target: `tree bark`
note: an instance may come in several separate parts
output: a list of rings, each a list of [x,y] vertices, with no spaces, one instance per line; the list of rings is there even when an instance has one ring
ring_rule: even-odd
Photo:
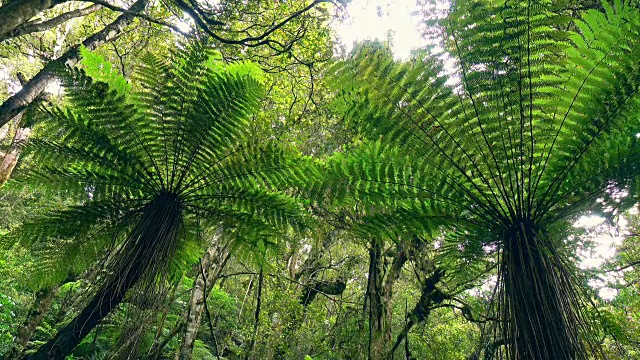
[[[207,250],[201,261],[203,271],[206,276],[198,275],[196,278],[189,303],[181,346],[176,358],[180,360],[187,360],[191,359],[194,345],[204,312],[205,299],[209,294],[222,271],[229,257],[229,249],[228,244],[222,241],[221,231],[218,231],[211,245]]]
[[[254,314],[254,325],[251,339],[245,354],[244,360],[248,360],[252,352],[257,334],[259,325],[260,314],[261,310],[262,298],[262,294],[264,279],[263,266],[260,269],[258,280],[258,285],[256,297],[256,306]]]
[[[14,344],[6,359],[18,359],[26,347],[27,344],[33,335],[37,327],[42,321],[47,311],[50,307],[59,287],[60,286],[51,286],[37,292],[35,301],[28,315],[24,325],[21,329],[16,337]]]
[[[67,0],[13,0],[0,7],[0,37],[29,21],[32,17]]]
[[[54,78],[55,69],[64,66],[74,66],[80,59],[79,46],[75,46],[58,58],[49,62],[18,92],[5,101],[0,107],[0,126],[4,125],[20,113],[28,106],[43,92],[46,87]],[[128,13],[121,15],[113,22],[97,33],[86,39],[81,44],[91,50],[92,50],[105,43],[114,39],[127,26],[135,19],[134,13],[141,12],[146,6],[149,0],[137,0],[130,8]]]
[[[22,36],[36,32],[42,32],[53,28],[71,19],[84,16],[99,10],[101,6],[96,4],[80,9],[70,11],[48,20],[40,22],[29,22],[10,31],[0,35],[0,42],[5,41],[5,40]]]
[[[369,358],[377,360],[388,359],[392,334],[391,320],[392,320],[391,302],[393,293],[393,286],[399,277],[403,267],[408,259],[407,252],[399,247],[393,253],[393,260],[389,268],[382,246],[382,242],[377,240],[372,240],[370,251],[370,268],[368,289],[369,313],[369,331],[370,333]]]
[[[27,139],[31,130],[27,128],[21,128],[19,127],[13,136],[12,143],[5,152],[0,151],[0,188],[8,181],[13,170],[17,164],[20,152],[21,146]]]

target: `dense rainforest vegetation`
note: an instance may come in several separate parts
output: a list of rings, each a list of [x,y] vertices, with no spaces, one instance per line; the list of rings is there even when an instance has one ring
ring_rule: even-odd
[[[393,57],[393,37],[346,46],[335,29],[350,7],[349,1],[201,0],[0,0],[0,357],[8,359],[560,359],[640,359],[640,215],[638,209],[640,167],[640,4],[637,0],[416,1],[421,33],[428,45],[414,50],[408,59]]]

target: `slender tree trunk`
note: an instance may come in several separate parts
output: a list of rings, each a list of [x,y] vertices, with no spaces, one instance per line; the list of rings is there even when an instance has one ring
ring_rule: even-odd
[[[167,346],[170,341],[181,332],[185,325],[183,321],[179,321],[174,327],[172,331],[167,335],[163,341],[158,341],[153,344],[147,355],[144,359],[147,360],[154,360],[159,358],[161,354],[163,349]]]
[[[20,113],[28,106],[43,92],[46,87],[54,78],[55,69],[61,66],[74,66],[80,59],[79,46],[75,46],[58,58],[47,63],[23,88],[0,105],[0,126],[4,125]],[[105,43],[112,40],[120,33],[135,19],[134,13],[142,11],[146,6],[149,0],[137,0],[130,8],[128,13],[123,14],[103,29],[82,42],[85,47],[92,50]],[[0,24],[3,22],[0,17]]]
[[[388,343],[385,339],[386,328],[387,310],[383,301],[383,280],[384,276],[383,253],[381,241],[374,239],[371,243],[371,247],[369,253],[371,265],[370,267],[371,271],[368,277],[369,285],[369,343],[369,359],[380,360],[385,359],[385,344]]]
[[[37,327],[42,321],[47,311],[50,307],[59,287],[60,286],[51,286],[37,292],[35,301],[28,315],[24,325],[19,332],[15,339],[12,349],[6,357],[6,359],[18,359],[26,347],[27,344],[33,335]]]
[[[256,306],[254,314],[254,324],[252,336],[244,358],[244,360],[248,360],[252,352],[257,334],[259,325],[260,314],[261,310],[262,298],[262,293],[264,281],[264,276],[263,269],[261,266],[258,279],[258,285],[256,297]]]
[[[228,244],[223,241],[221,235],[221,230],[215,236],[210,247],[207,250],[201,261],[204,277],[200,274],[196,278],[189,303],[181,346],[176,358],[182,360],[189,360],[192,356],[192,352],[205,309],[205,299],[209,294],[222,271],[229,257],[229,249]]]
[[[10,32],[16,28],[24,24],[36,15],[67,0],[13,0],[0,7],[0,36]]]
[[[181,205],[177,196],[170,194],[161,194],[146,207],[139,222],[129,235],[113,264],[112,270],[113,274],[99,290],[95,296],[83,310],[67,325],[58,332],[55,337],[39,348],[35,354],[26,357],[26,359],[53,360],[64,359],[91,331],[99,322],[121,303],[126,293],[130,289],[144,276],[154,277],[159,274],[149,274],[151,268],[160,269],[162,264],[156,264],[157,259],[169,259],[177,244],[181,213]],[[146,291],[153,290],[145,287]]]
[[[420,299],[405,321],[405,325],[396,340],[388,355],[391,359],[395,352],[404,339],[405,343],[408,337],[408,333],[415,324],[426,321],[428,318],[433,307],[440,304],[449,297],[436,287],[437,283],[441,280],[445,272],[441,269],[436,269],[431,276],[426,279],[422,285],[422,289]]]
[[[21,148],[28,138],[30,133],[30,128],[22,128],[22,116],[17,116],[12,123],[7,126],[5,131],[0,132],[0,140],[3,140],[11,136],[11,142],[6,149],[0,150],[0,189],[9,179],[13,170],[17,164]],[[18,73],[18,79],[22,87],[27,83],[22,73]],[[12,130],[15,125],[16,130],[12,132]]]

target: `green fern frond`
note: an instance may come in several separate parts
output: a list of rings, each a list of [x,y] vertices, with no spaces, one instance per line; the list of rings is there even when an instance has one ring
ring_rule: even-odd
[[[445,44],[456,61],[455,79],[445,77],[437,59],[418,59],[397,63],[387,51],[365,46],[357,50],[352,59],[337,63],[330,71],[336,75],[335,83],[342,95],[336,107],[344,110],[350,122],[357,126],[368,140],[350,155],[337,155],[326,163],[327,180],[316,187],[328,191],[339,203],[349,202],[350,194],[366,205],[392,208],[412,202],[422,203],[422,211],[416,213],[427,228],[434,216],[449,216],[450,245],[442,248],[469,260],[484,256],[498,256],[500,294],[495,304],[502,319],[499,336],[512,341],[498,351],[501,358],[586,359],[589,352],[600,356],[581,308],[585,300],[568,264],[562,242],[551,239],[547,230],[561,222],[570,221],[577,213],[595,204],[595,200],[614,186],[624,188],[633,184],[640,173],[637,140],[640,75],[640,14],[637,7],[621,3],[603,5],[605,11],[589,10],[575,25],[576,31],[564,31],[570,19],[557,15],[551,2],[541,1],[455,2],[448,18],[440,22],[447,35]],[[387,232],[388,222],[372,220],[370,232]]]
[[[39,248],[44,269],[58,268],[50,272],[49,281],[57,281],[65,271],[79,272],[109,253],[104,262],[106,273],[100,279],[95,296],[80,315],[39,351],[50,356],[60,338],[71,337],[69,341],[79,341],[90,329],[85,323],[97,324],[133,285],[145,293],[161,295],[167,282],[189,262],[195,259],[193,249],[203,246],[195,231],[200,223],[221,224],[241,235],[244,224],[254,224],[259,231],[245,235],[264,245],[277,234],[304,228],[307,224],[302,208],[289,194],[306,178],[295,166],[309,161],[291,149],[279,145],[268,136],[258,137],[252,134],[254,114],[259,110],[264,93],[262,75],[255,66],[247,63],[222,64],[212,50],[199,44],[189,44],[166,59],[147,54],[125,91],[112,90],[107,83],[92,80],[83,70],[63,69],[60,74],[65,91],[64,107],[41,109],[43,123],[30,147],[35,163],[42,164],[20,180],[32,186],[49,187],[75,197],[80,205],[34,217],[10,235],[14,241],[35,251]],[[115,75],[106,67],[93,63],[87,68],[109,82]],[[96,63],[97,57],[85,56]]]

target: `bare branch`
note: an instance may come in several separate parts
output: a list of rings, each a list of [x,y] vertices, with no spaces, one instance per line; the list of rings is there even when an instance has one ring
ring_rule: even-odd
[[[124,14],[128,14],[139,18],[148,21],[148,22],[166,27],[185,37],[192,37],[192,34],[183,31],[176,26],[168,22],[154,18],[138,11],[134,11],[113,5],[105,1],[99,0],[86,0],[86,1],[94,4],[103,6],[103,7],[113,11],[120,12]]]
[[[0,42],[10,39],[30,34],[36,32],[41,32],[55,27],[71,19],[88,15],[100,9],[100,5],[92,5],[87,7],[67,12],[48,20],[40,22],[29,22],[4,34],[0,35]]]
[[[248,36],[239,40],[225,38],[218,35],[212,31],[206,21],[188,4],[182,0],[176,0],[176,4],[191,17],[192,17],[198,27],[214,39],[222,43],[232,45],[241,45],[249,47],[255,47],[274,43],[274,41],[267,39],[270,35],[293,20],[321,3],[333,3],[333,0],[316,0],[308,5],[292,14],[284,20],[268,29],[260,35],[256,36]],[[285,47],[281,43],[280,47]]]
[[[615,269],[609,270],[606,272],[619,272],[629,268],[633,267],[637,265],[640,265],[640,260],[636,261],[634,261],[630,263],[623,266],[619,267]]]

